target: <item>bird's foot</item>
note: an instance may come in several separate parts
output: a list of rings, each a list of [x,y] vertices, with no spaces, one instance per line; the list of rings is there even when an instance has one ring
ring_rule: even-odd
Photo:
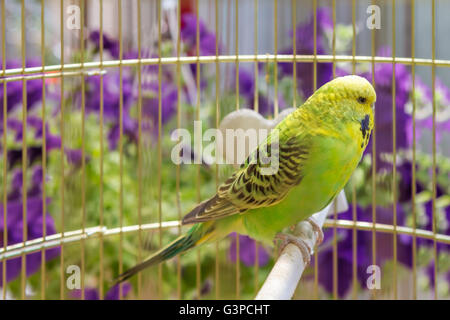
[[[321,228],[313,217],[311,217],[306,220],[307,221],[308,221],[312,227],[313,231],[316,233],[317,237],[317,245],[319,245],[323,242],[324,236],[323,232]]]
[[[292,235],[284,233],[277,233],[275,237],[275,240],[281,240],[282,242],[281,246],[280,247],[280,252],[290,243],[291,243],[297,246],[300,250],[302,254],[304,265],[308,265],[311,260],[311,249],[305,241]]]

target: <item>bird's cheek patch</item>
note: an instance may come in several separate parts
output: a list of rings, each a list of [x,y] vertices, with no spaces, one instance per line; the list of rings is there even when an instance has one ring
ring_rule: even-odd
[[[368,135],[370,120],[370,116],[366,114],[363,120],[361,120],[361,127],[360,129],[362,133],[363,139],[366,137],[366,132]]]
[[[365,119],[362,119],[360,123],[361,125],[360,130],[362,135],[362,139],[363,141],[361,144],[361,148],[365,147],[364,146],[364,141],[367,144],[370,132],[370,116],[366,114],[364,118]]]

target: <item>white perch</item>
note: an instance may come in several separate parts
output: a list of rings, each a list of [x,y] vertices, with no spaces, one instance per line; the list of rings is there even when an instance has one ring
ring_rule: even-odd
[[[306,267],[301,251],[296,245],[288,244],[281,253],[272,270],[255,298],[257,300],[288,300],[292,298],[299,281]],[[296,228],[297,234],[302,234],[298,237],[307,242],[309,248],[314,248],[317,240],[317,236],[308,222],[303,221],[298,224]],[[332,213],[334,209],[334,201],[321,211],[314,214],[313,217],[316,221],[318,225],[322,228],[328,214]],[[337,212],[342,212],[348,210],[348,204],[344,192],[343,191],[336,197],[337,205]]]

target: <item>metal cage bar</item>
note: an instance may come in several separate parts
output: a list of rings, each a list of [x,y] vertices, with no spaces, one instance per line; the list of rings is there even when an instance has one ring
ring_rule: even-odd
[[[3,88],[3,126],[5,129],[3,130],[2,141],[4,147],[3,150],[3,168],[2,172],[3,176],[3,194],[2,198],[3,202],[3,223],[4,227],[3,238],[3,248],[5,252],[8,244],[8,234],[7,211],[7,193],[6,189],[7,183],[7,167],[6,169],[7,157],[6,137],[7,127],[7,83],[4,81]],[[2,0],[1,4],[2,10],[2,40],[2,73],[5,74],[6,66],[6,43],[5,20],[5,0]],[[2,263],[2,284],[6,284],[6,261]],[[6,285],[3,285],[2,294],[3,299],[6,299]]]
[[[26,177],[27,167],[27,151],[26,142],[23,138],[22,149],[22,229],[23,227],[22,236],[23,241],[26,242],[28,237],[27,212],[27,181]],[[23,0],[21,2],[21,60],[23,68],[26,66],[26,41],[25,18],[25,4]],[[25,137],[27,130],[27,93],[26,80],[22,78],[22,121],[23,130]],[[21,258],[21,297],[23,301],[26,296],[26,265],[27,257],[23,254]]]
[[[45,79],[42,79],[42,139],[43,143],[42,150],[42,173],[43,177],[47,176],[46,175],[46,119],[45,115],[46,111],[46,92]],[[44,19],[45,7],[44,2],[45,1],[41,0],[41,52],[42,70],[44,69],[45,63],[45,36]],[[46,274],[45,251],[44,248],[41,252],[41,299],[45,300],[45,282]],[[44,200],[42,203],[42,220],[46,222],[46,201]],[[42,198],[46,199],[46,183],[44,178],[42,183]],[[42,228],[43,240],[45,241],[47,231],[47,227],[46,223],[42,223]]]
[[[416,228],[416,201],[415,197],[416,191],[416,168],[415,170],[416,162],[416,102],[414,97],[412,100],[413,109],[412,113],[413,123],[412,127],[413,132],[412,169],[412,188],[411,193],[413,225],[412,227],[415,232]],[[413,62],[411,66],[412,78],[412,92],[415,92],[415,70],[416,70],[414,61],[415,57],[415,0],[411,0],[411,57]],[[417,251],[417,239],[415,233],[412,238],[413,243],[412,246],[413,288],[413,298],[417,300],[417,267],[416,263],[417,257],[416,255]]]
[[[431,67],[432,77],[432,144],[432,230],[433,234],[437,234],[436,225],[436,204],[437,188],[436,165],[436,91],[436,64],[432,63]],[[431,37],[432,45],[432,61],[435,62],[436,52],[436,41],[435,37],[436,35],[435,24],[436,20],[435,11],[436,11],[435,4],[435,0],[431,0],[432,31]],[[438,257],[437,256],[437,244],[435,239],[433,239],[434,271],[434,299],[438,299],[437,280]]]
[[[397,161],[396,158],[397,154],[396,141],[396,80],[396,71],[395,73],[396,63],[395,57],[396,49],[396,42],[395,44],[396,36],[395,9],[396,4],[394,0],[392,3],[392,56],[393,60],[392,85],[392,124],[393,158],[393,162],[392,187],[393,209],[393,224],[394,228],[393,243],[393,258],[394,262],[393,269],[393,280],[394,286],[393,293],[393,297],[396,301],[398,299],[397,276],[397,200],[396,189],[397,169],[396,165]]]

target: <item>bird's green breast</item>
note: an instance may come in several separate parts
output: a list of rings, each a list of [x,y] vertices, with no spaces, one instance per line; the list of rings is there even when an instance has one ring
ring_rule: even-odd
[[[345,185],[359,162],[363,150],[360,146],[360,140],[345,132],[339,138],[328,136],[318,136],[314,138],[308,159],[303,169],[304,176],[300,183],[290,191],[284,200],[273,206],[255,209],[241,216],[243,232],[261,241],[270,242],[276,233],[289,226],[293,225],[319,211],[324,208]],[[358,125],[353,128],[346,128],[352,132],[360,129]]]

